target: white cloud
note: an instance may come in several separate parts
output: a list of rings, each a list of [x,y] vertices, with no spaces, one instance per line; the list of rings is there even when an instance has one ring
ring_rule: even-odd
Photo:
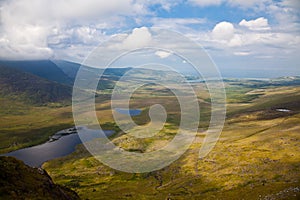
[[[298,0],[282,0],[282,5],[285,6],[292,8],[299,11],[300,9],[300,1]]]
[[[300,1],[294,0],[282,0],[284,1],[278,3],[272,4],[269,5],[266,10],[266,13],[271,16],[274,21],[276,21],[277,27],[273,27],[278,31],[291,33],[292,32],[298,32],[299,34],[300,28],[299,22],[300,18],[299,17]]]
[[[11,59],[18,56],[22,58],[26,58],[33,59],[41,57],[42,58],[48,58],[53,54],[52,50],[48,47],[47,40],[48,31],[51,31],[48,27],[28,25],[24,25],[16,26],[12,24],[12,25],[3,29],[4,34],[0,36],[0,42],[1,52],[0,56],[7,59]]]
[[[53,54],[53,50],[62,53],[60,48],[64,48],[66,52],[74,48],[74,54],[78,55],[79,49],[86,50],[84,45],[93,46],[97,46],[102,41],[107,38],[107,31],[111,35],[131,26],[131,24],[127,22],[128,18],[138,20],[143,24],[145,16],[149,21],[149,16],[153,16],[154,12],[149,9],[150,6],[157,5],[162,9],[169,10],[183,0],[155,0],[151,1],[137,0],[84,0],[66,0],[62,1],[42,0],[5,0],[0,2],[0,16],[1,20],[0,31],[0,41],[1,53],[0,58],[11,59],[23,59],[50,58]],[[135,30],[132,36],[129,36],[124,44],[131,47],[139,44],[144,45],[150,37],[145,28]],[[70,51],[65,54],[70,54]]]
[[[138,4],[131,0],[112,0],[108,1],[102,0],[67,0],[63,1],[41,0],[8,0],[1,3],[1,10],[0,14],[1,22],[0,42],[1,52],[0,58],[11,59],[25,59],[48,58],[53,55],[53,51],[50,47],[54,42],[58,46],[60,42],[68,42],[68,45],[79,43],[97,45],[99,40],[99,36],[105,35],[102,30],[99,30],[95,27],[102,28],[113,28],[112,25],[116,27],[122,27],[120,18],[122,15],[131,16],[142,14],[147,11],[140,8]],[[107,27],[107,21],[109,21],[110,27]]]
[[[214,39],[219,40],[224,40],[228,41],[232,39],[234,37],[235,29],[232,23],[223,21],[217,24],[212,31],[212,35]]]
[[[243,39],[242,35],[238,34],[234,34],[233,39],[232,37],[228,43],[228,46],[232,47],[236,47],[244,45],[243,44]]]
[[[202,18],[153,18],[151,21],[155,27],[168,28],[173,28],[179,26],[194,25],[199,24],[203,24],[207,22],[207,20]]]
[[[150,33],[148,28],[146,27],[140,27],[142,28],[137,28],[133,29],[132,33],[123,41],[122,48],[129,49],[139,48],[147,46],[149,44],[150,44],[152,38],[151,33]]]
[[[141,0],[136,0],[139,4],[140,5],[144,5],[142,6],[147,7],[153,5],[158,5],[163,9],[167,11],[170,11],[172,7],[173,7],[179,4],[180,3],[182,3],[182,0],[153,0],[149,1]]]
[[[104,33],[97,29],[93,27],[85,26],[79,26],[81,27],[76,27],[65,31],[67,32],[70,37],[71,35],[74,44],[77,43],[88,45],[94,45],[99,43],[107,37]]]
[[[241,26],[243,26],[249,28],[251,30],[270,30],[270,27],[268,23],[268,19],[264,18],[265,17],[261,17],[259,18],[258,18],[254,20],[250,20],[248,21],[244,19],[238,24]]]
[[[155,54],[156,55],[161,58],[164,59],[162,58],[166,58],[170,56],[171,55],[173,55],[169,52],[165,51],[156,51]]]
[[[197,5],[202,7],[209,6],[214,6],[219,5],[221,4],[223,0],[189,0],[188,2],[192,4]]]
[[[143,28],[134,29],[132,33],[119,35],[122,39],[118,48],[127,49],[138,48],[151,44],[154,37],[146,26],[153,26],[177,31],[198,41],[206,48],[214,50],[219,53],[230,52],[230,55],[235,55],[258,54],[266,58],[272,54],[285,54],[299,50],[300,42],[299,29],[299,18],[300,0],[283,0],[279,1],[263,0],[187,0],[190,5],[199,7],[225,5],[230,10],[227,6],[242,8],[244,13],[237,13],[241,21],[236,24],[228,18],[228,22],[217,23],[214,28],[207,30],[211,25],[210,19],[196,18],[187,18],[194,15],[183,13],[184,18],[162,18],[157,11],[163,9],[171,13],[173,7],[179,4],[185,5],[186,1],[182,0],[155,0],[151,1],[137,0],[112,0],[108,1],[102,0],[66,0],[62,1],[42,0],[5,0],[0,3],[0,16],[1,20],[0,31],[0,58],[13,59],[13,58],[26,59],[49,58],[54,54],[70,58],[74,56],[82,59],[89,51],[111,36],[138,25]],[[171,49],[181,45],[178,41],[171,41],[170,45]],[[168,55],[161,52],[157,54],[163,57]],[[158,10],[148,9],[154,5]],[[253,17],[250,21],[249,16]]]
[[[222,4],[225,4],[232,7],[238,7],[243,9],[247,9],[249,8],[257,10],[264,10],[268,4],[272,3],[272,0],[188,0],[188,3],[202,7],[213,6],[218,6]],[[294,1],[292,0],[285,0],[288,1]],[[296,1],[298,0],[294,0]]]
[[[263,9],[267,3],[271,3],[273,1],[271,0],[228,0],[226,1],[228,5],[241,7],[242,8],[258,8]]]
[[[240,51],[242,52],[234,52],[234,55],[239,56],[246,56],[251,55],[251,52],[246,52]]]
[[[266,58],[276,55],[279,57],[288,57],[296,52],[300,50],[299,48],[300,44],[300,36],[294,31],[290,31],[290,29],[283,31],[280,29],[278,29],[276,25],[270,26],[267,19],[263,18],[258,18],[256,19],[247,21],[243,20],[238,24],[235,25],[229,22],[221,22],[215,25],[215,26],[208,36],[209,37],[199,37],[198,40],[205,46],[210,48],[218,53],[222,52],[224,53],[226,52],[232,55],[241,56],[255,55]]]
[[[195,26],[195,25],[199,26],[200,25],[205,25],[203,24],[207,23],[207,19],[201,18],[152,18],[151,21],[154,27],[165,29],[169,29],[174,30],[179,32],[184,33],[192,31],[191,26]]]

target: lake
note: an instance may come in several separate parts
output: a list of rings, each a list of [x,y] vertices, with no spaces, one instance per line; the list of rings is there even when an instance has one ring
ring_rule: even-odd
[[[73,130],[73,134],[66,134],[66,130],[59,131],[55,135],[51,137],[49,141],[43,144],[31,147],[18,150],[2,155],[3,156],[11,156],[23,161],[26,164],[33,167],[39,167],[45,162],[50,160],[68,155],[75,151],[75,147],[79,144],[98,138],[102,138],[106,136],[108,137],[114,134],[114,131],[105,130],[105,131],[89,129],[85,127],[78,127],[80,130],[80,137],[85,139],[82,141],[77,133]]]
[[[116,108],[115,111],[121,114],[126,115],[133,116],[137,116],[141,114],[142,110],[138,109],[128,109]]]

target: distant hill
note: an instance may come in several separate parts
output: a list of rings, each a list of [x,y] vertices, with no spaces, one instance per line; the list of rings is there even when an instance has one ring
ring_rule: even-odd
[[[73,86],[78,72],[81,66],[81,64],[63,60],[52,60],[54,61],[46,60],[24,61],[6,61],[0,60],[0,66],[3,66],[16,69],[42,78],[62,84]],[[99,81],[98,90],[109,89],[113,89],[115,82],[119,80],[127,71],[132,68],[110,68],[106,69],[100,81],[98,79],[100,78],[97,75],[99,71],[101,71],[104,69],[93,68],[85,65],[83,73],[87,73],[92,79],[96,79],[96,81]]]
[[[288,86],[299,86],[300,84],[300,76],[292,76],[288,77],[283,77],[268,79],[242,79],[230,78],[232,79],[227,78],[222,81],[226,82],[229,82],[234,85],[251,87],[252,88],[269,87]]]
[[[81,64],[71,62],[62,60],[56,60],[52,61],[48,60],[24,61],[2,61],[0,63],[0,97],[6,96],[12,99],[18,99],[28,103],[39,104],[43,104],[51,102],[59,102],[71,99],[72,89],[77,73],[80,68]],[[114,88],[114,84],[118,81],[120,77],[126,73],[131,68],[110,68],[105,71],[100,81],[97,75],[102,69],[93,68],[91,67],[84,67],[83,73],[85,73],[92,80],[99,81],[98,88],[99,90],[112,89]]]
[[[100,78],[96,75],[100,72],[104,70],[103,69],[95,68],[87,66],[84,66],[82,71],[81,72],[86,76],[90,77],[90,81],[91,80],[99,81],[98,88],[99,90],[112,89],[114,88],[115,82],[119,80],[125,73],[131,69],[132,68],[107,68],[101,78],[101,80],[97,80]],[[76,63],[68,61],[60,60],[53,60],[53,64],[54,62],[72,81],[73,84],[75,80],[78,72],[81,66],[81,64]]]
[[[64,73],[68,78],[64,78],[68,82],[64,82],[60,80],[56,82],[63,83],[73,86],[78,72],[81,66],[81,64],[73,62],[62,60],[51,60],[53,61],[48,61],[56,65],[56,67]],[[132,68],[110,68],[106,69],[100,81],[99,80],[98,89],[100,90],[107,89],[111,89],[114,87],[115,81],[118,81],[127,71],[131,69]],[[84,66],[83,74],[84,73],[91,77],[91,79],[96,79],[97,82],[99,77],[95,76],[97,74],[104,69],[100,69],[87,66]],[[50,80],[54,80],[46,77],[47,76],[41,76]],[[48,69],[45,69],[44,72],[48,72]],[[40,76],[39,74],[35,73],[36,75]],[[43,62],[45,61],[41,61],[39,62]]]
[[[0,95],[18,99],[28,102],[38,104],[42,104],[50,102],[56,102],[71,99],[72,92],[72,88],[78,72],[82,64],[61,60],[52,60],[54,61],[47,60],[25,61],[2,61],[0,63]],[[89,77],[89,81],[95,80],[94,81],[98,82],[98,90],[113,89],[117,81],[127,72],[133,68],[107,68],[99,81],[98,73],[104,70],[85,66],[82,71],[85,75],[85,77]],[[145,77],[144,75],[151,74],[155,72],[154,76],[161,76],[165,74],[161,72],[160,73],[150,70],[140,69],[131,74],[132,78]]]
[[[81,64],[63,60],[53,60],[52,62],[56,64],[58,68],[59,68],[68,76],[72,79],[75,79],[78,72],[81,66]],[[111,68],[111,67],[106,69],[104,74],[105,76],[118,77],[123,76],[130,68]],[[98,71],[98,72],[103,70],[104,69],[92,68],[94,67],[85,66],[84,68],[93,73],[94,72]]]
[[[81,64],[76,63],[68,61],[62,60],[53,60],[52,62],[56,64],[56,66],[60,68],[73,82],[75,80],[77,73],[81,65]]]
[[[0,65],[20,70],[46,79],[52,81],[59,83],[68,85],[72,85],[73,81],[69,76],[65,74],[61,68],[60,68],[50,60],[45,60],[25,61],[2,61],[4,60],[0,61]]]
[[[3,66],[0,63],[0,96],[8,97],[12,99],[18,99],[29,103],[38,104],[43,104],[51,102],[55,102],[70,101],[72,93],[72,88],[69,86],[50,81],[26,72],[19,70],[15,68]]]
[[[51,177],[42,169],[32,168],[26,165],[22,162],[14,158],[10,157],[0,157],[0,199],[16,199],[14,200],[23,199],[48,199],[71,200],[75,200],[80,199],[78,195],[73,191],[67,188],[53,183]]]

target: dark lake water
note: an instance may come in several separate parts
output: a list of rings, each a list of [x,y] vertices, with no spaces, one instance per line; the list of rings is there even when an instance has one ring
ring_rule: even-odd
[[[116,108],[115,111],[121,114],[132,116],[137,116],[141,114],[142,110],[138,109],[126,109]]]
[[[105,136],[110,136],[114,134],[114,131],[110,131],[106,130],[106,131],[95,130],[89,129],[85,127],[80,127],[80,137],[85,139],[82,141],[77,133],[66,135],[60,135],[65,131],[61,131],[56,134],[52,137],[58,139],[53,141],[49,141],[43,144],[27,148],[22,149],[5,154],[2,156],[11,156],[23,161],[26,164],[30,166],[37,167],[41,166],[45,162],[52,159],[62,157],[74,152],[76,146],[84,142],[90,141],[97,138],[101,138]],[[58,136],[60,137],[55,137]]]

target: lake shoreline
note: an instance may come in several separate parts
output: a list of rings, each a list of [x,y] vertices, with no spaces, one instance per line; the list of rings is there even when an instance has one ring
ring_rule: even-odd
[[[41,144],[23,148],[0,155],[1,156],[11,156],[23,161],[26,164],[32,167],[40,167],[46,162],[50,160],[66,156],[74,152],[76,148],[76,146],[85,142],[98,138],[106,137],[110,137],[116,133],[112,130],[97,130],[89,129],[84,126],[80,127],[74,127],[62,130],[57,132],[51,136],[49,138],[47,141]],[[80,134],[79,136],[78,131]]]

